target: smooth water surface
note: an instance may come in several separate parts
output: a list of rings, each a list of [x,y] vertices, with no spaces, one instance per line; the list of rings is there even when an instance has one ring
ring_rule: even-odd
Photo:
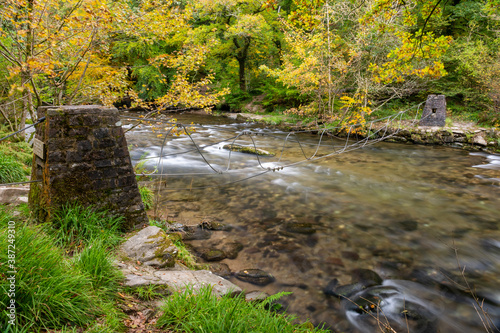
[[[192,135],[192,139],[185,135],[170,137],[165,142],[161,164],[158,159],[164,140],[146,126],[140,126],[127,133],[128,144],[132,145],[131,156],[135,163],[142,156],[150,170],[156,168],[168,177],[162,177],[160,210],[165,218],[183,223],[198,223],[204,219],[215,219],[233,227],[231,231],[214,231],[210,239],[191,241],[194,248],[222,248],[229,242],[239,242],[244,246],[237,258],[223,260],[232,271],[257,268],[272,274],[277,280],[265,286],[257,286],[232,278],[232,282],[248,290],[263,290],[270,294],[280,291],[293,291],[292,295],[282,299],[290,312],[317,325],[323,323],[337,332],[377,332],[379,328],[375,318],[383,322],[388,321],[396,331],[427,332],[485,332],[468,289],[474,289],[496,326],[500,321],[500,157],[492,154],[470,152],[444,147],[380,143],[327,158],[297,164],[278,171],[261,174],[269,167],[274,168],[299,162],[314,154],[320,136],[308,134],[300,135],[301,147],[292,136],[284,146],[286,133],[232,120],[207,116],[176,115],[180,122],[206,124]],[[336,278],[340,287],[357,281],[352,273],[356,268],[375,271],[384,280],[378,285],[348,294],[349,301],[325,295],[323,289]],[[260,157],[260,161],[253,155],[229,152],[221,147],[245,131],[264,135],[242,135],[235,143],[257,147],[278,154],[274,157]],[[323,141],[315,156],[329,154],[346,142],[328,139]],[[230,170],[220,175],[213,170]]]

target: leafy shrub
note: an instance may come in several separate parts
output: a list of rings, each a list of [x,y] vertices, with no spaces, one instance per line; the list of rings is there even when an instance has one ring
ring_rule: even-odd
[[[144,204],[144,207],[146,210],[151,209],[154,203],[154,194],[152,190],[144,186],[139,186],[139,190],[143,204]]]

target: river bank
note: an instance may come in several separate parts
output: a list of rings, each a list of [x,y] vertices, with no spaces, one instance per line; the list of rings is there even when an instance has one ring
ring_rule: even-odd
[[[420,126],[409,121],[402,121],[395,126],[390,126],[375,134],[372,138],[378,138],[382,136],[389,136],[385,141],[389,142],[430,145],[440,145],[469,150],[496,153],[500,153],[500,129],[481,127],[476,124],[469,122],[450,122],[445,127],[429,126]],[[295,123],[290,123],[285,120],[277,124],[273,124],[274,115],[264,115],[252,113],[222,113],[221,116],[227,117],[233,119],[240,119],[248,121],[264,123],[286,131],[319,131],[318,128],[311,127],[309,124]],[[384,127],[384,122],[371,130],[377,130]],[[360,134],[359,137],[364,138]]]

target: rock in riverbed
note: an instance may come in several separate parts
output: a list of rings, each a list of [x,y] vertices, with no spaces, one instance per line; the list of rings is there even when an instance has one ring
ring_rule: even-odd
[[[258,269],[245,269],[247,270],[242,270],[235,273],[236,278],[243,281],[258,285],[262,285],[263,286],[273,282],[275,279],[272,275],[262,270]]]

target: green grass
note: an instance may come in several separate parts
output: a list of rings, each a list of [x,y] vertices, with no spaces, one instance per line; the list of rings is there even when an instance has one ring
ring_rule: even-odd
[[[187,267],[191,269],[205,269],[206,266],[197,262],[195,256],[188,250],[186,246],[182,241],[182,236],[178,233],[170,233],[172,234],[167,234],[177,248],[178,252],[177,260],[183,264]],[[149,222],[151,226],[156,226],[162,229],[167,232],[169,231],[169,223],[165,221],[150,220]]]
[[[26,180],[26,174],[21,163],[16,160],[14,156],[5,155],[0,152],[0,183],[8,183],[21,182]]]
[[[145,209],[148,210],[153,207],[154,201],[154,194],[152,190],[147,187],[143,186],[139,186],[139,190],[143,204]]]
[[[107,332],[111,333],[123,331],[124,314],[115,306],[116,292],[120,287],[119,283],[122,279],[121,272],[110,263],[112,258],[106,244],[97,238],[72,258],[67,257],[65,249],[56,246],[65,242],[53,237],[59,234],[49,235],[42,230],[47,226],[31,226],[25,221],[26,216],[11,217],[11,208],[0,206],[0,263],[8,265],[8,245],[15,245],[16,287],[15,294],[17,319],[15,328],[8,325],[5,310],[10,298],[7,292],[10,286],[6,275],[0,274],[0,322],[1,332],[43,332],[49,329],[53,329],[59,332],[82,332],[77,327],[83,328],[87,332]],[[15,233],[8,231],[9,221],[15,221]],[[7,273],[8,266],[3,266],[1,272]],[[84,215],[79,218],[88,217]]]
[[[181,293],[175,293],[168,298],[162,308],[163,312],[156,325],[164,329],[172,329],[177,332],[194,332],[198,333],[211,332],[263,332],[267,333],[302,332],[327,332],[320,329],[314,329],[310,323],[300,324],[294,324],[295,316],[279,314],[265,310],[280,295],[258,304],[246,302],[243,295],[235,297],[226,296],[219,298],[213,295],[210,288],[203,288],[197,296],[189,289]]]
[[[15,235],[15,247],[16,251],[15,260],[16,272],[15,276],[16,282],[15,296],[16,304],[16,326],[21,327],[34,325],[41,328],[51,328],[62,327],[69,323],[79,326],[83,326],[91,322],[98,313],[97,299],[89,279],[81,272],[64,260],[64,255],[62,249],[55,247],[53,238],[43,233],[41,228],[18,223]],[[9,284],[8,279],[1,279],[0,284],[0,301],[2,312],[0,319],[0,326],[7,327],[6,305],[11,301],[8,296]],[[7,228],[3,227],[0,233],[0,262],[7,263],[8,257],[7,247],[10,243]]]
[[[123,278],[122,274],[112,265],[112,258],[107,250],[108,246],[101,240],[95,240],[73,258],[73,263],[80,271],[85,273],[91,280],[93,288],[107,294],[111,297],[115,295],[115,292],[119,285],[119,281]]]
[[[167,286],[150,284],[146,286],[142,286],[134,288],[129,288],[128,292],[134,295],[140,299],[144,301],[149,301],[162,298],[166,295],[170,293]]]
[[[102,240],[108,246],[113,246],[117,244],[121,241],[120,232],[120,227],[124,217],[114,217],[109,215],[104,211],[97,211],[89,207],[83,207],[77,204],[67,204],[54,214],[52,221],[44,225],[44,229],[56,239],[56,244],[60,246],[71,250],[83,248],[88,245],[98,240]]]

